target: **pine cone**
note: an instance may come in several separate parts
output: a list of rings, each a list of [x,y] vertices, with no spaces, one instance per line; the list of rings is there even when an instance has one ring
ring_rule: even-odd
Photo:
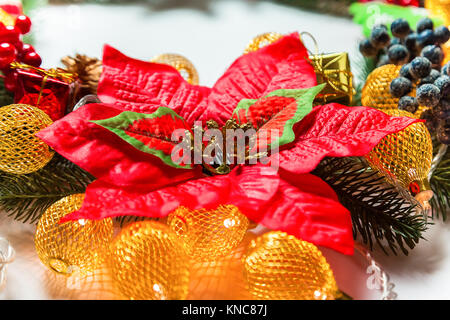
[[[77,74],[81,83],[80,93],[82,97],[83,96],[89,94],[96,94],[99,80],[102,72],[102,62],[98,59],[89,57],[85,55],[77,54],[75,57],[67,56],[61,59],[62,63],[65,65],[68,72]]]

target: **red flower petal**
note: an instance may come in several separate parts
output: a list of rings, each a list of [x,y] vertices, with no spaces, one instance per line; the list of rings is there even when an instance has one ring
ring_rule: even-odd
[[[116,105],[119,109],[145,113],[149,113],[154,112],[159,106],[166,106],[171,108],[181,116],[186,119],[201,102],[205,100],[210,93],[211,89],[206,87],[191,85],[184,80],[177,70],[170,66],[162,64],[146,62],[130,58],[124,55],[117,50],[105,44],[103,56],[103,72],[98,87],[98,95],[102,102]]]
[[[292,173],[306,173],[312,171],[324,157],[329,156],[339,157],[352,156],[362,156],[368,153],[386,135],[397,132],[412,124],[421,120],[404,117],[391,117],[380,111],[366,107],[348,107],[337,104],[330,104],[316,107],[295,127],[296,139],[291,148],[279,152],[279,163],[281,168]]]
[[[36,134],[60,154],[89,172],[98,178],[102,177],[106,181],[119,185],[125,185],[144,184],[150,188],[156,188],[181,181],[202,176],[200,167],[194,170],[178,169],[167,166],[158,158],[150,154],[143,153],[119,138],[113,133],[90,121],[114,117],[121,113],[121,110],[101,104],[88,104],[73,112]]]
[[[231,116],[233,110],[242,99],[256,99],[277,89],[296,89],[312,87],[316,84],[316,78],[313,66],[306,60],[308,55],[297,33],[293,33],[255,52],[244,55],[237,59],[225,73],[216,83],[212,90],[206,87],[192,85],[188,84],[174,68],[166,65],[141,61],[130,58],[109,46],[104,47],[103,66],[104,70],[98,88],[98,94],[102,102],[115,105],[123,110],[150,113],[156,110],[161,105],[172,108],[190,124],[199,119],[204,121],[212,119],[223,125]]]
[[[295,182],[281,179],[275,170],[267,166],[258,165],[237,168],[227,175],[211,177],[189,181],[181,184],[150,192],[143,188],[118,188],[99,179],[87,188],[85,200],[81,209],[65,217],[61,222],[83,218],[88,219],[99,219],[107,217],[129,215],[155,217],[165,216],[181,205],[193,209],[206,208],[210,209],[215,208],[220,204],[234,204],[246,215],[251,219],[258,222],[271,229],[284,231],[321,246],[326,246],[350,255],[353,251],[353,244],[350,215],[346,209],[337,201],[336,196],[330,187],[319,178],[308,174],[296,176]]]

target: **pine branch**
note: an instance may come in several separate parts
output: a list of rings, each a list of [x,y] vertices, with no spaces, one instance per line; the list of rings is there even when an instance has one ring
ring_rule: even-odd
[[[422,232],[426,230],[427,224],[426,219],[420,215],[415,215],[415,207],[401,197],[395,187],[385,183],[384,178],[378,175],[376,171],[371,170],[361,158],[327,158],[322,161],[313,173],[320,177],[332,187],[337,194],[340,201],[351,213],[353,228],[353,232],[355,239],[360,235],[364,243],[369,245],[372,251],[376,243],[388,255],[387,246],[396,255],[399,248],[406,256],[409,249],[413,249],[420,239],[423,239]]]
[[[44,168],[36,172],[25,175],[19,175],[11,174],[0,171],[0,209],[4,210],[7,214],[17,220],[25,222],[35,223],[49,206],[60,199],[66,196],[79,193],[84,193],[87,185],[93,181],[94,177],[74,164],[57,154],[54,157]]]
[[[430,180],[431,189],[433,190],[434,194],[433,198],[431,200],[431,205],[433,209],[433,218],[439,218],[441,215],[444,222],[447,217],[447,213],[450,209],[450,148],[448,148],[445,154],[433,173]],[[434,146],[434,150],[438,150],[438,146]]]
[[[358,76],[356,80],[356,85],[355,90],[356,92],[353,99],[353,105],[358,106],[362,105],[361,101],[362,89],[365,83],[367,78],[372,71],[376,68],[375,61],[373,58],[367,58],[359,54],[354,62],[355,67],[354,70],[358,70]]]

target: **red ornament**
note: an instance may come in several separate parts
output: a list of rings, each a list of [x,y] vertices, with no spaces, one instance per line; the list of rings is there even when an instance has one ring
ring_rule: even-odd
[[[28,53],[35,52],[35,50],[33,46],[29,44],[25,44],[27,43],[23,44],[22,49],[20,52],[21,55],[26,55]]]
[[[16,19],[15,26],[19,29],[22,34],[25,34],[29,32],[31,28],[31,22],[30,18],[24,15],[19,15]]]
[[[14,46],[9,43],[1,43],[0,46],[0,69],[2,69],[6,68],[9,64],[15,60],[16,56],[16,50]]]
[[[21,61],[25,63],[35,67],[39,67],[41,65],[42,61],[41,57],[35,52],[29,52],[22,56],[22,57]]]

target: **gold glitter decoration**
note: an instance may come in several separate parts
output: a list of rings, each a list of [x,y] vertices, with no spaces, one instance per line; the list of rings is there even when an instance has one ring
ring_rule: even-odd
[[[41,140],[34,135],[39,131],[53,123],[47,114],[38,108],[24,104],[13,104],[0,108],[0,170],[10,173],[19,174],[25,174],[37,171],[46,165],[52,159],[54,152]]]
[[[111,247],[111,253],[108,260],[113,279],[123,296],[128,299],[137,300],[177,300],[186,298],[189,285],[189,260],[182,240],[165,225],[152,221],[141,221],[129,225],[115,238]]]
[[[404,188],[409,190],[423,205],[425,201],[430,200],[433,195],[427,179],[431,166],[433,149],[431,137],[424,123],[420,122],[413,124],[398,132],[386,136],[378,143],[366,157],[372,168],[378,169],[390,181],[398,182]],[[407,111],[399,110],[389,110],[384,113],[393,116],[405,116],[413,118],[416,117]]]
[[[155,56],[151,61],[152,62],[170,65],[176,69],[188,83],[195,85],[199,85],[199,78],[198,73],[192,62],[185,57],[181,55],[177,54],[172,54],[166,53],[168,54],[163,54]]]
[[[214,210],[198,209],[200,210],[190,210],[184,207],[180,207],[168,216],[168,225],[179,237],[185,241],[188,254],[195,259],[199,261],[211,261],[228,254],[240,244],[247,230],[249,223],[247,217],[242,214],[237,207],[230,205],[222,205]]]
[[[273,32],[268,32],[259,35],[253,38],[247,46],[245,50],[244,49],[244,54],[245,54],[256,51],[263,47],[272,43],[283,37],[283,35],[279,33]]]
[[[62,217],[81,208],[82,203],[84,199],[84,194],[75,194],[63,198],[55,203],[46,210],[40,219],[37,228],[35,236],[35,245],[37,253],[42,263],[59,274],[70,275],[76,272],[82,275],[91,273],[104,262],[113,234],[113,225],[111,217],[99,221],[87,220],[70,221],[60,224],[59,222]]]
[[[244,276],[247,282],[249,292],[257,299],[280,300],[331,300],[341,296],[334,278],[332,270],[319,249],[311,243],[300,240],[295,237],[279,231],[273,231],[264,234],[252,241],[243,257],[244,265]]]

